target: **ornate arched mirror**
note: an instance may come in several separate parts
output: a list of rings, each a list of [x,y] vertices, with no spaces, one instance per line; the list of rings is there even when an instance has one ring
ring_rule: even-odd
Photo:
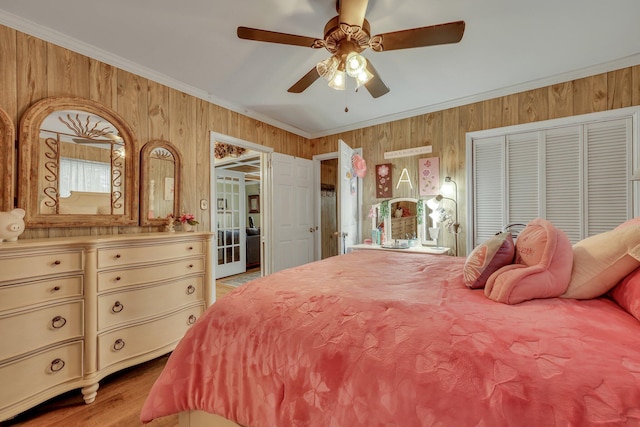
[[[32,227],[58,227],[132,225],[137,224],[137,153],[134,135],[126,121],[110,109],[94,101],[78,98],[55,97],[42,100],[31,106],[23,115],[20,126],[20,175],[19,192],[20,206],[26,210],[25,223]]]
[[[0,211],[7,211],[12,209],[14,204],[13,196],[14,182],[15,154],[14,142],[15,140],[15,131],[13,123],[9,116],[4,110],[0,109],[0,167],[2,171],[0,175],[0,185],[2,185],[2,191],[0,199]]]
[[[166,218],[169,214],[180,215],[180,193],[181,157],[178,150],[169,142],[160,140],[154,140],[145,144],[141,152],[141,180],[140,203],[140,225],[166,225]]]

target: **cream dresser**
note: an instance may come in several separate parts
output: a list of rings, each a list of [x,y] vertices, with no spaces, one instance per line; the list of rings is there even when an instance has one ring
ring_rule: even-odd
[[[80,388],[87,404],[95,400],[100,379],[111,373],[149,360],[171,351],[187,330],[214,299],[210,253],[211,237],[210,233],[148,233],[131,235],[99,236],[29,240],[0,244],[0,389],[0,421],[5,420],[41,402],[69,390]]]

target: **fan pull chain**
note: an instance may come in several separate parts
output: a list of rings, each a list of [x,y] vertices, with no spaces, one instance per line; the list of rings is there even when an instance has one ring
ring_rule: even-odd
[[[345,110],[344,108],[345,113],[348,113],[349,109],[348,108],[348,94],[349,90],[348,85],[348,78],[347,81],[345,83]]]

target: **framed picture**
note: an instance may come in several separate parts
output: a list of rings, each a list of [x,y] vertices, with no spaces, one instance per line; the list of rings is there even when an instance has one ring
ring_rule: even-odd
[[[217,201],[217,210],[220,211],[224,211],[226,208],[226,200],[223,198],[218,198]]]
[[[392,166],[391,162],[386,164],[380,164],[375,166],[376,174],[376,198],[388,198],[392,197]]]
[[[259,199],[260,195],[249,195],[248,198],[249,213],[259,213],[260,211],[259,207],[260,207]]]
[[[425,158],[419,159],[419,192],[420,196],[438,195],[440,191],[439,164],[439,157],[432,157],[430,158]]]

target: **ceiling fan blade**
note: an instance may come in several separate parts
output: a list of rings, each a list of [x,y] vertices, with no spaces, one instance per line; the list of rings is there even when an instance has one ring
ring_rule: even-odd
[[[369,92],[373,98],[377,98],[389,92],[390,90],[381,79],[377,71],[371,63],[371,61],[367,61],[367,69],[373,76],[365,85],[365,87]]]
[[[338,0],[339,22],[362,27],[364,20],[366,11],[368,4],[368,0]]]
[[[292,86],[288,90],[288,92],[295,93],[300,93],[305,90],[320,77],[315,66],[306,74]]]
[[[237,34],[239,38],[243,39],[266,42],[307,47],[313,47],[317,39],[310,37],[289,34],[245,27],[237,27]]]
[[[410,48],[421,47],[459,42],[464,34],[465,24],[463,20],[449,23],[411,29],[381,34],[372,37],[373,40],[380,38],[381,47],[379,49],[372,45],[373,50],[380,51],[386,51]]]

